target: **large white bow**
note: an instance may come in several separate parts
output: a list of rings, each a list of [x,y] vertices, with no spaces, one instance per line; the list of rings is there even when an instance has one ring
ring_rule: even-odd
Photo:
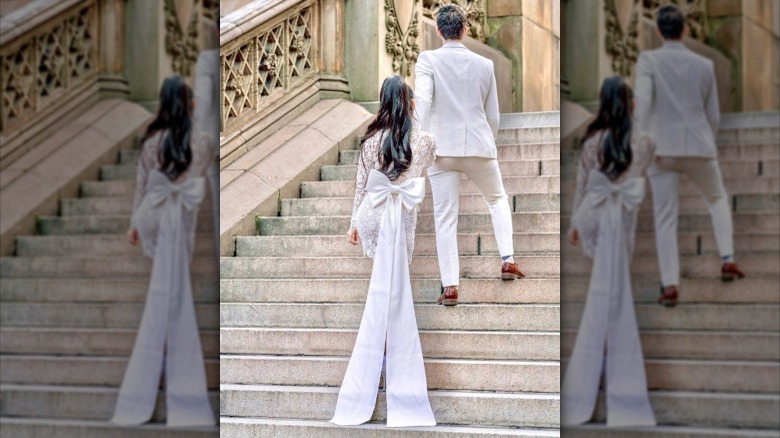
[[[432,426],[436,424],[428,398],[424,364],[417,326],[411,287],[405,234],[402,219],[403,208],[414,209],[423,201],[425,193],[425,179],[421,177],[412,178],[400,184],[394,184],[381,172],[373,168],[369,174],[366,189],[368,198],[374,208],[385,204],[366,304],[354,348],[340,391],[332,423],[343,425],[358,425],[370,420],[375,407],[379,379],[386,347],[386,383],[387,427]]]
[[[423,201],[425,194],[425,179],[421,177],[412,178],[400,184],[394,184],[388,179],[386,175],[375,169],[371,169],[367,181],[366,190],[372,206],[376,207],[385,202],[395,194],[406,208],[410,210],[414,208]]]
[[[588,293],[575,343],[564,379],[562,391],[562,425],[575,425],[587,422],[591,419],[598,395],[600,377],[603,369],[605,375],[607,418],[607,426],[642,426],[655,425],[655,418],[648,399],[643,357],[632,296],[628,247],[625,240],[634,236],[625,236],[624,213],[634,214],[645,195],[645,179],[640,177],[631,178],[621,183],[613,183],[601,172],[592,169],[589,176],[587,190],[594,207],[604,208],[599,221],[597,239]]]
[[[201,177],[192,178],[180,183],[173,182],[163,173],[157,170],[154,170],[150,172],[147,184],[147,191],[146,196],[148,196],[152,205],[157,206],[169,199],[180,201],[182,206],[187,210],[191,210],[198,206],[205,196],[205,190],[204,179]]]

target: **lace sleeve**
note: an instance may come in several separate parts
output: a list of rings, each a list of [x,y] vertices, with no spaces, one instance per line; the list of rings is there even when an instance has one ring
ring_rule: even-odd
[[[368,175],[369,171],[374,167],[377,156],[377,147],[378,141],[373,137],[364,142],[358,159],[357,168],[355,194],[350,225],[352,228],[356,228],[357,210],[365,195]]]
[[[433,162],[436,156],[437,145],[435,137],[427,132],[423,134],[423,140],[426,146],[424,150],[425,150],[425,155],[422,161],[422,169],[427,169]]]
[[[575,193],[572,214],[576,212],[580,205],[584,197],[587,188],[588,178],[591,169],[595,168],[597,161],[597,156],[598,148],[593,145],[597,144],[595,138],[591,136],[583,145],[578,162]]]
[[[133,202],[133,214],[135,214],[142,201],[145,194],[149,172],[151,169],[155,168],[157,161],[157,144],[160,138],[160,133],[149,138],[143,143],[140,155],[138,161],[136,173],[135,190]]]
[[[635,153],[634,162],[637,167],[637,176],[645,175],[647,169],[653,161],[655,154],[656,146],[651,136],[642,132],[637,141],[637,146],[635,149]]]
[[[191,170],[188,173],[190,177],[197,177],[204,176],[207,167],[212,161],[213,153],[212,142],[211,137],[205,133],[199,132],[193,135],[191,146],[192,154]]]

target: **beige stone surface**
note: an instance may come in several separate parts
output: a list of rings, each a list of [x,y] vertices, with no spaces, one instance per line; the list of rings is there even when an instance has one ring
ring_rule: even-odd
[[[523,17],[521,24],[521,40],[523,44],[522,61],[522,111],[540,111],[554,108],[556,104],[554,97],[554,85],[552,80],[554,72],[553,58],[554,48],[554,40],[552,34],[546,29],[539,26],[534,22]]]
[[[522,0],[523,12],[522,16],[536,23],[539,26],[545,29],[552,30],[553,26],[553,8],[552,4],[555,0]]]
[[[516,16],[522,15],[523,9],[523,0],[492,0],[487,2],[488,10],[488,16],[491,17]]]
[[[740,14],[741,10],[741,1],[729,0],[709,0],[707,3],[707,14],[711,17],[716,17],[736,15]]]
[[[756,25],[771,33],[775,27],[774,23],[778,20],[778,15],[780,15],[780,3],[776,0],[742,0],[742,14],[748,19]],[[780,34],[774,31],[776,36],[780,36]]]
[[[273,216],[277,214],[280,198],[296,196],[303,181],[319,180],[319,168],[326,164],[335,164],[338,159],[338,150],[353,148],[355,137],[365,126],[371,116],[362,106],[340,99],[332,101],[323,100],[299,116],[293,124],[282,128],[283,132],[268,137],[264,142],[282,142],[268,148],[273,150],[255,162],[258,157],[247,153],[248,158],[241,157],[221,172],[220,205],[220,250],[222,254],[232,254],[234,236],[255,234],[254,218],[258,215]],[[262,142],[255,149],[263,150]]]
[[[778,62],[778,47],[777,38],[772,35],[770,31],[758,25],[751,20],[743,19],[742,48],[742,111],[756,111],[776,109],[780,106],[780,99],[777,86]]]

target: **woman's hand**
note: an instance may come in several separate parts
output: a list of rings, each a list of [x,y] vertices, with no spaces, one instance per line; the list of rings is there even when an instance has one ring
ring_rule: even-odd
[[[568,240],[571,245],[577,246],[579,242],[579,238],[578,231],[573,228],[568,231],[567,237],[568,235]]]
[[[352,227],[347,231],[348,242],[353,245],[357,245],[358,243],[358,233],[356,229],[357,228]]]
[[[137,245],[139,240],[138,234],[138,230],[135,228],[131,228],[127,233],[128,242],[132,245]]]

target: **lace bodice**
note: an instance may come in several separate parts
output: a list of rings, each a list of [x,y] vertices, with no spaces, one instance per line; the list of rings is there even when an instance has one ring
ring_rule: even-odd
[[[578,162],[575,197],[572,212],[571,228],[576,228],[579,232],[583,250],[585,254],[590,256],[594,250],[597,240],[597,225],[601,212],[587,203],[587,194],[588,181],[591,171],[599,171],[601,166],[600,155],[601,145],[605,134],[603,131],[595,134],[584,142]],[[632,136],[632,162],[628,169],[612,183],[619,184],[631,178],[643,178],[647,169],[654,159],[655,143],[649,135],[643,133]],[[624,230],[629,256],[633,251],[633,246],[637,214],[636,209],[624,219]]]
[[[153,209],[143,203],[146,191],[150,171],[160,167],[159,154],[163,139],[168,131],[159,131],[144,141],[137,165],[135,192],[133,202],[132,227],[139,228],[138,221],[147,221],[159,222],[159,209]],[[193,130],[191,140],[192,160],[188,169],[176,179],[175,183],[183,182],[192,178],[204,176],[205,170],[213,158],[211,140],[204,134]],[[194,247],[195,229],[197,217],[197,209],[183,216],[183,225],[187,238],[187,249],[190,256]],[[153,250],[156,246],[156,235],[153,231],[140,236],[144,252],[148,257],[153,257]],[[156,230],[156,227],[145,226],[140,228]]]
[[[375,134],[364,142],[357,164],[356,189],[351,220],[351,226],[357,229],[366,256],[373,258],[378,240],[380,223],[384,206],[373,208],[369,202],[365,202],[367,181],[370,169],[380,169],[379,154],[381,144],[388,132],[384,131]],[[419,177],[432,163],[436,154],[436,142],[434,137],[429,133],[420,130],[416,122],[412,129],[411,141],[412,155],[412,164],[394,183],[401,183],[410,178]],[[413,250],[417,214],[416,210],[404,210],[404,226],[407,239],[407,250],[410,261]]]

